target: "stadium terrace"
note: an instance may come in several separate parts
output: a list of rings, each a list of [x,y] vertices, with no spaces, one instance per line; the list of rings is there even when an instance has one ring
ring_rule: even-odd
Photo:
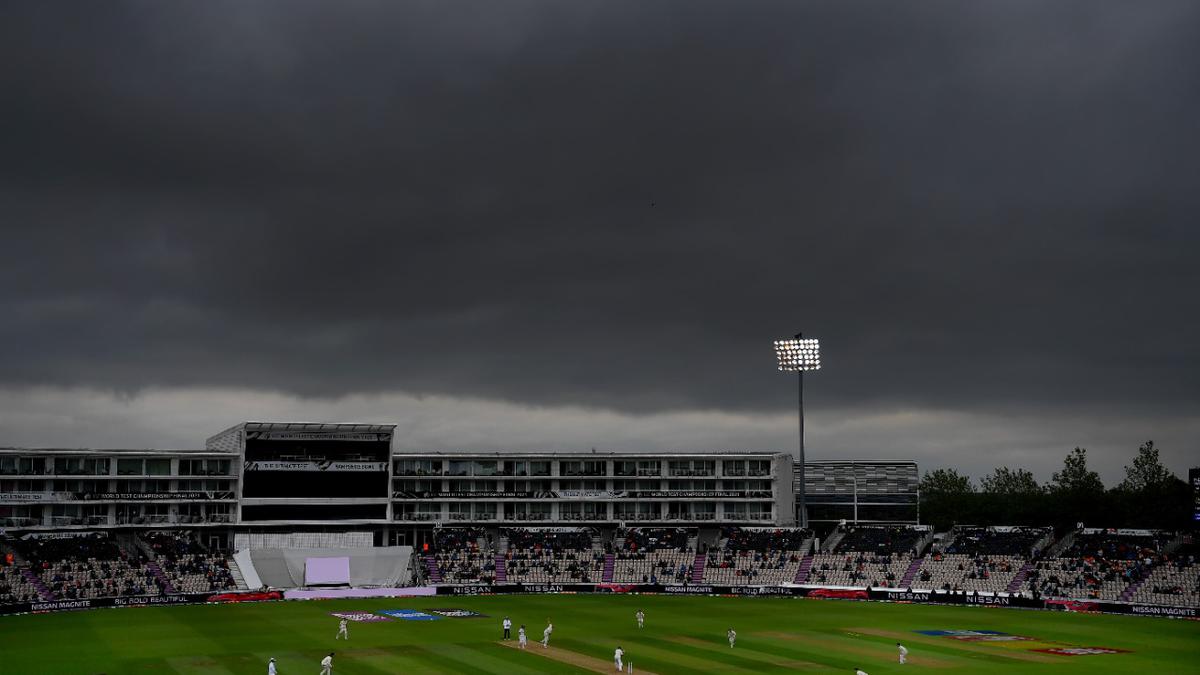
[[[915,462],[847,461],[808,462],[803,485],[791,454],[760,452],[657,453],[432,453],[395,451],[394,425],[244,422],[210,437],[201,451],[0,449],[0,605],[5,613],[253,598],[383,596],[421,594],[477,595],[510,592],[659,592],[671,594],[783,595],[1117,611],[1148,616],[1194,616],[1200,604],[1195,545],[1189,536],[1174,532],[1085,528],[1059,533],[1048,527],[956,527],[941,533],[917,522],[917,468]],[[797,527],[797,491],[807,492],[810,528]]]

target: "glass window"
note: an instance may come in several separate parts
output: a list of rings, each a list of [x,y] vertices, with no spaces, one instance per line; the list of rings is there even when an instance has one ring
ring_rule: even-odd
[[[542,461],[530,461],[530,469],[529,476],[550,476],[551,472],[550,461],[546,460]]]
[[[171,460],[167,458],[154,458],[152,459],[147,459],[145,469],[147,475],[171,475]]]
[[[121,458],[117,460],[117,471],[118,475],[142,475],[143,471],[143,459],[127,459]]]
[[[472,462],[468,460],[451,460],[449,463],[449,475],[454,476],[471,476]]]
[[[508,465],[508,474],[512,476],[524,476],[528,475],[528,462],[524,461],[511,461],[507,463]]]
[[[624,460],[614,461],[614,476],[633,476],[637,475],[637,462]]]
[[[473,475],[478,476],[493,476],[497,474],[497,461],[475,461],[473,464]]]

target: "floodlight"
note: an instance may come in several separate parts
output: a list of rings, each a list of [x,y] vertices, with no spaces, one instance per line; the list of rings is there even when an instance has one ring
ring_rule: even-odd
[[[798,377],[799,454],[797,458],[799,478],[798,495],[798,513],[801,527],[808,527],[806,496],[806,486],[804,424],[804,373],[821,369],[819,340],[814,338],[803,338],[802,334],[796,334],[793,338],[776,340],[774,345],[778,361],[778,370],[786,372],[796,372]]]
[[[777,340],[774,343],[780,371],[793,372],[819,370],[821,366],[819,343],[818,339],[810,339],[793,338],[789,339]]]

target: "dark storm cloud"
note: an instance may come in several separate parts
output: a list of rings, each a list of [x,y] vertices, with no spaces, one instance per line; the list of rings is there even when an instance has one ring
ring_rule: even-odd
[[[83,385],[133,392],[149,386],[269,388],[309,396],[382,391],[475,396],[534,404],[578,404],[639,412],[682,409],[779,410],[792,405],[790,381],[774,371],[769,340],[801,329],[826,341],[826,365],[812,399],[815,406],[908,406],[982,410],[1113,409],[1193,412],[1200,401],[1199,232],[1200,7],[1192,3],[554,3],[10,3],[0,13],[4,82],[0,168],[0,377],[5,385]]]

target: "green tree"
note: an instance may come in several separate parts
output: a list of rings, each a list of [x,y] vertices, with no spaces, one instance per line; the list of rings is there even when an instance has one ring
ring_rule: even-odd
[[[980,482],[982,492],[1000,495],[1021,496],[1040,494],[1043,490],[1030,471],[1023,469],[1012,470],[1005,467],[997,467],[990,476],[983,477]]]
[[[1088,469],[1086,449],[1077,447],[1065,457],[1063,469],[1054,473],[1048,486],[1049,498],[1047,504],[1052,523],[1061,529],[1066,529],[1078,522],[1091,523],[1098,525],[1111,524],[1109,509],[1118,506],[1105,499],[1104,486],[1097,472]]]
[[[1080,495],[1087,494],[1103,494],[1104,487],[1098,473],[1089,469],[1087,465],[1087,449],[1077,447],[1065,457],[1063,471],[1054,472],[1048,489],[1055,492]]]
[[[958,473],[956,469],[938,469],[926,473],[919,484],[920,496],[920,516],[923,523],[930,524],[939,530],[944,530],[960,522],[969,523],[974,521],[976,509],[974,504],[975,491],[969,477]]]
[[[1126,477],[1118,488],[1124,491],[1134,493],[1140,492],[1159,491],[1176,479],[1173,473],[1162,464],[1159,453],[1152,440],[1141,445],[1131,465],[1125,465]]]
[[[939,469],[932,471],[927,471],[919,483],[919,488],[922,494],[944,496],[954,496],[973,493],[974,488],[969,477],[958,473],[956,469]]]

